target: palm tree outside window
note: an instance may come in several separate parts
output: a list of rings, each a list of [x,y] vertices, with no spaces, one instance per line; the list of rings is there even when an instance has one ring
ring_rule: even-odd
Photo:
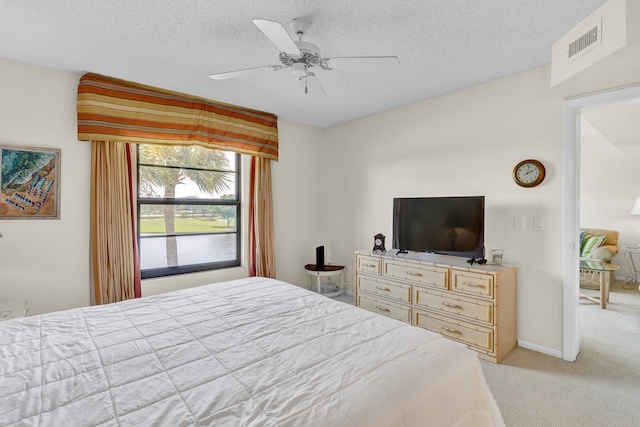
[[[140,252],[141,278],[147,278],[240,266],[241,241],[240,218],[241,211],[240,198],[240,154],[195,146],[174,146],[138,144],[138,235]]]

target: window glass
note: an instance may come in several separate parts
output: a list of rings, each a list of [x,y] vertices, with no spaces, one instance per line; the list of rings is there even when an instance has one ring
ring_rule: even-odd
[[[140,210],[140,219],[139,224],[140,234],[144,236],[162,233],[166,234],[183,233],[223,233],[236,232],[237,207],[233,205],[207,204],[200,205],[186,204],[182,205],[168,204],[142,204]]]
[[[235,172],[224,172],[178,168],[170,168],[155,166],[144,166],[140,165],[139,172],[144,179],[140,184],[140,197],[155,198],[235,198]]]
[[[172,266],[179,266],[186,267],[199,264],[224,263],[236,261],[237,243],[235,236],[228,234],[220,235],[191,235],[170,237],[160,236],[153,238],[141,239],[140,252],[141,270],[158,269],[166,269]]]
[[[138,232],[142,278],[146,278],[223,268],[240,265],[240,233],[239,154],[197,147],[168,146],[140,144],[138,150]]]

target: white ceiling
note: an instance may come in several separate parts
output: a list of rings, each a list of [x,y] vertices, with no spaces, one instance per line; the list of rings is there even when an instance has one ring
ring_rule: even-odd
[[[594,107],[583,110],[581,114],[583,119],[587,121],[596,131],[614,145],[623,150],[630,147],[640,147],[640,98],[632,101],[610,105]]]
[[[0,57],[77,73],[92,72],[270,112],[288,120],[323,127],[327,127],[509,75],[549,64],[552,43],[606,1],[602,0],[294,0],[284,1],[244,0],[50,0],[0,0]],[[296,17],[306,18],[312,23],[304,40],[318,44],[324,56],[398,55],[401,66],[395,70],[350,69],[316,72],[329,97],[322,100],[309,99],[288,71],[269,72],[231,80],[215,81],[208,78],[208,74],[278,63],[278,50],[251,21],[256,17],[282,22],[289,31],[289,22]]]

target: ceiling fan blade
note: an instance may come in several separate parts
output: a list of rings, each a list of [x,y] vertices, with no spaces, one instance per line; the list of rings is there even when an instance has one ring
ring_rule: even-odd
[[[264,66],[245,69],[231,71],[213,74],[209,75],[210,78],[216,80],[223,80],[255,74],[257,74],[266,69],[272,69],[274,72],[283,68],[282,66],[267,65],[269,66]]]
[[[390,69],[398,67],[400,64],[398,56],[363,56],[361,57],[333,57],[323,58],[322,60],[328,67],[328,69],[351,69],[364,66],[370,67],[374,67],[377,69]]]
[[[323,99],[327,97],[327,95],[319,80],[315,74],[311,72],[309,72],[304,76],[299,77],[299,81],[301,84],[306,95],[310,97],[316,99]]]
[[[296,44],[282,24],[278,22],[261,19],[253,19],[253,23],[274,43],[279,50],[291,55],[301,55],[301,52]]]

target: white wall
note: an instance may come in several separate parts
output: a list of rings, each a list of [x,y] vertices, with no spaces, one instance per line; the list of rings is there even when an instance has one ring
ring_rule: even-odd
[[[486,249],[500,248],[505,250],[505,262],[518,265],[518,340],[557,351],[562,348],[562,99],[550,90],[550,69],[544,67],[325,130],[324,139],[328,148],[325,162],[333,166],[326,182],[325,199],[332,202],[325,215],[325,232],[335,249],[334,258],[349,266],[349,277],[353,277],[354,250],[372,248],[374,235],[380,231],[387,236],[389,249],[392,235],[392,198],[404,196],[436,196],[481,195],[486,196],[485,243]],[[539,187],[526,189],[518,186],[512,180],[513,167],[525,158],[539,159],[546,165],[547,177]],[[514,229],[514,216],[524,216],[526,228],[523,232]],[[545,230],[533,231],[534,216],[544,216]]]
[[[545,67],[328,129],[319,129],[280,120],[280,161],[273,164],[274,202],[277,278],[306,286],[308,280],[303,264],[314,262],[315,246],[325,245],[333,263],[347,265],[347,281],[353,286],[354,251],[372,248],[373,235],[380,232],[388,236],[387,247],[391,246],[392,199],[399,196],[486,195],[486,247],[505,249],[505,262],[518,265],[518,337],[521,342],[558,352],[562,347],[562,97],[549,89],[550,69]],[[0,300],[28,299],[31,314],[89,305],[89,208],[90,146],[76,140],[76,93],[79,76],[0,59],[0,143],[58,148],[62,150],[61,220],[0,221],[0,231],[6,236],[0,240]],[[142,286],[144,295],[248,275],[245,261],[241,268],[145,281]],[[539,187],[528,189],[518,187],[511,178],[514,165],[525,158],[539,158],[547,167],[547,177]],[[533,216],[545,217],[545,231],[533,231]],[[513,230],[514,216],[525,216],[525,231]]]
[[[617,230],[619,234],[618,246],[636,246],[640,242],[636,233],[640,225],[640,218],[629,215],[635,201],[640,195],[640,145],[619,147],[615,145],[591,126],[583,121],[581,142],[580,213],[581,226],[587,228],[596,228]],[[617,279],[624,280],[631,272],[621,252],[612,259],[613,263],[621,266],[615,274]]]
[[[327,214],[325,207],[326,201],[322,195],[327,172],[324,158],[331,157],[327,144],[322,141],[322,129],[279,120],[279,161],[272,163],[275,247],[276,257],[276,275],[278,279],[299,285],[306,288],[309,282],[309,277],[304,269],[304,264],[315,264],[315,247],[325,245],[328,252],[331,248],[324,239],[323,214]]]
[[[90,144],[77,141],[76,94],[79,75],[71,74],[0,59],[0,144],[38,147],[57,148],[61,150],[61,169],[60,220],[0,220],[0,231],[4,237],[0,239],[0,301],[28,300],[29,313],[34,314],[88,305],[90,300],[89,238]]]
[[[0,239],[0,301],[28,300],[30,315],[90,305],[89,215],[90,181],[90,144],[77,141],[76,92],[80,76],[8,60],[0,59],[0,144],[61,148],[61,220],[0,220],[0,231],[4,237]],[[309,282],[303,265],[314,262],[314,248],[322,244],[322,201],[318,191],[318,179],[324,167],[320,159],[323,152],[320,129],[280,120],[279,129],[281,153],[279,162],[273,162],[274,207],[276,242],[276,268],[278,278],[305,286]],[[143,296],[248,276],[248,259],[244,256],[240,267],[217,271],[143,280],[142,285]],[[249,176],[249,157],[243,156],[243,177]],[[245,246],[248,238],[246,210],[243,225]],[[243,179],[243,194],[248,195],[248,179]]]

